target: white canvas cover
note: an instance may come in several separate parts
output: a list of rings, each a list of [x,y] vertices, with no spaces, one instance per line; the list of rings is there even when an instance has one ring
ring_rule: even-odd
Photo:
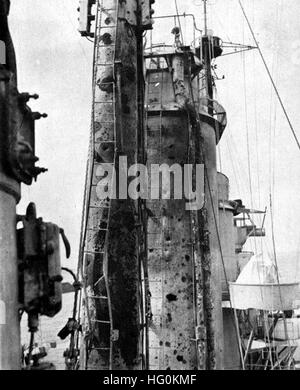
[[[238,284],[251,284],[249,285],[258,284],[277,284],[278,280],[277,276],[276,267],[268,255],[262,254],[254,255],[248,263],[244,268],[238,278],[236,282]]]
[[[278,279],[276,266],[268,256],[260,254],[253,256],[243,270],[235,283],[230,283],[230,294],[232,307],[238,309],[243,310],[252,309],[273,311],[282,310],[293,310],[299,307],[299,283],[282,283],[278,284]]]

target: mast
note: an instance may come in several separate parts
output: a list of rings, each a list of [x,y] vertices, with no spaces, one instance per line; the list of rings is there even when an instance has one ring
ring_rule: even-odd
[[[85,207],[85,220],[83,226],[83,239],[80,250],[80,260],[84,278],[84,334],[81,359],[81,369],[94,370],[141,369],[143,365],[142,339],[145,325],[142,316],[143,297],[141,289],[142,255],[143,239],[140,201],[129,198],[127,191],[127,174],[128,168],[142,161],[143,157],[143,110],[144,105],[143,70],[143,54],[142,35],[144,30],[151,28],[151,5],[154,1],[131,0],[126,2],[117,0],[87,1],[81,0],[80,8],[81,16],[81,34],[95,38],[93,93],[94,93],[90,150],[91,150]],[[107,187],[109,191],[104,198],[98,194]],[[91,30],[91,22],[96,19],[95,34]],[[121,184],[116,182],[116,178],[121,176],[126,181]],[[101,170],[105,165],[113,170],[109,173]],[[92,15],[94,4],[96,17]]]
[[[207,0],[203,0],[204,14],[204,35],[207,36]]]
[[[199,165],[205,168],[198,176],[204,187],[205,200],[198,210],[187,210],[183,199],[148,201],[147,208],[151,211],[148,225],[149,263],[149,275],[153,321],[150,327],[150,357],[151,369],[165,370],[169,368],[183,370],[191,369],[206,370],[223,369],[223,332],[221,275],[222,265],[218,232],[219,224],[219,214],[218,181],[216,161],[216,146],[226,126],[226,114],[224,108],[212,100],[213,79],[211,73],[211,60],[221,52],[218,37],[203,36],[199,47],[194,52],[191,47],[178,45],[178,37],[182,31],[176,25],[171,32],[175,35],[175,51],[170,46],[155,42],[155,49],[145,55],[148,60],[147,73],[147,124],[145,128],[147,142],[148,164],[166,164],[171,167],[177,161],[182,168],[185,164]],[[166,179],[162,184],[162,193],[168,193],[168,183]]]
[[[16,287],[18,278],[17,271],[17,257],[16,230],[15,226],[16,220],[16,204],[20,197],[20,186],[18,182],[5,172],[5,165],[3,145],[5,144],[5,134],[7,123],[5,120],[5,95],[3,92],[7,83],[7,66],[1,65],[0,72],[0,84],[1,88],[0,103],[0,121],[1,125],[0,138],[0,206],[0,301],[0,370],[11,370],[20,368],[20,333],[18,315],[18,292]],[[0,36],[1,42],[6,44],[8,35],[7,22],[8,10],[8,2],[0,1]]]
[[[216,149],[226,125],[222,124],[222,120],[218,113],[223,110],[224,118],[226,118],[226,113],[224,109],[219,107],[217,102],[214,102],[213,88],[214,82],[212,74],[212,59],[218,57],[222,52],[219,38],[213,36],[211,31],[208,30],[207,13],[207,0],[203,0],[204,18],[204,35],[202,38],[203,67],[204,89],[200,94],[200,131],[201,143],[199,147],[201,151],[202,161],[204,165],[205,177],[205,206],[200,212],[200,223],[202,260],[202,264],[204,276],[204,301],[206,324],[207,327],[208,369],[224,369],[224,337],[222,303],[222,250],[220,241],[219,208],[219,194],[218,187],[219,181],[217,169],[217,162]]]
[[[212,76],[211,65],[213,53],[212,54],[213,46],[213,38],[210,33],[208,29],[207,6],[207,0],[203,0],[204,4],[204,35],[202,39],[203,45],[203,59],[205,71],[205,76],[207,93],[207,97],[211,100],[213,100],[213,80]],[[210,115],[213,115],[213,110],[210,104],[208,108]]]
[[[17,86],[17,73],[15,52],[8,26],[8,19],[10,4],[10,0],[0,0],[0,45],[5,48],[5,58],[0,58],[0,198],[0,370],[16,370],[21,368],[20,328],[19,319],[20,298],[19,287],[24,288],[24,284],[20,283],[19,268],[19,240],[17,234],[17,223],[16,206],[21,197],[20,183],[29,185],[41,173],[46,171],[42,168],[36,167],[35,163],[39,160],[35,155],[35,120],[48,115],[31,111],[27,103],[31,98],[37,99],[39,95],[31,95],[27,93],[19,93]]]

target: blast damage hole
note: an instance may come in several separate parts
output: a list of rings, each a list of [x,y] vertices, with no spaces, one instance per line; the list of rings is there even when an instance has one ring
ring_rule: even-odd
[[[166,297],[169,302],[173,302],[178,300],[177,296],[173,294],[168,294]]]
[[[112,38],[111,34],[107,33],[105,33],[101,38],[104,44],[107,45],[111,45],[113,41],[112,42]]]

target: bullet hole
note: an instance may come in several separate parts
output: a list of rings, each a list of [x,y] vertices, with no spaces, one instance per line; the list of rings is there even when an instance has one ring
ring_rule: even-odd
[[[171,347],[171,346],[170,342],[167,342],[165,343],[166,347]]]
[[[182,279],[181,279],[183,283],[185,283],[187,279],[185,278],[187,277],[183,276]]]
[[[113,91],[113,87],[114,79],[112,75],[105,77],[101,80],[99,79],[97,82],[97,84],[100,89],[101,90],[105,92],[112,93]]]
[[[184,359],[182,355],[178,355],[177,358],[177,359],[179,362],[183,362],[184,360]]]
[[[168,236],[165,238],[167,239],[165,240],[170,242],[171,241],[171,237],[169,236]]]
[[[170,313],[168,313],[167,316],[167,320],[168,322],[172,322],[172,317]]]
[[[174,350],[174,355],[178,354],[177,353],[177,350]]]
[[[178,222],[181,222],[183,220],[180,218],[179,217]]]
[[[186,261],[190,261],[190,256],[188,255],[185,256]]]
[[[168,294],[166,297],[169,302],[177,301],[178,299],[176,295],[172,294]]]
[[[161,340],[159,344],[161,346],[163,346],[163,342]]]
[[[112,22],[112,18],[111,17],[107,17],[104,22],[107,26],[108,25]]]
[[[150,248],[152,249],[149,249],[149,252],[152,253],[154,252],[154,249]]]
[[[101,222],[99,228],[102,229],[107,229],[108,225],[107,222]]]
[[[100,38],[100,40],[102,40],[105,45],[108,45],[112,44],[113,41],[112,40],[111,34],[107,33],[103,34]]]
[[[165,370],[170,371],[172,369],[169,367]]]
[[[170,149],[174,148],[174,145],[170,145],[169,147]]]

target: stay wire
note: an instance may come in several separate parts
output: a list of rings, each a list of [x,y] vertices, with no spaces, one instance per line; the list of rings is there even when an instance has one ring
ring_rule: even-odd
[[[178,20],[180,31],[182,41],[182,45],[184,45],[184,41],[183,36],[182,28],[180,19],[178,5],[177,0],[174,0],[176,12]]]
[[[238,0],[243,13],[251,33],[256,45],[264,65],[266,70],[274,89],[278,99],[281,107],[288,122],[291,131],[296,143],[299,150],[300,152],[300,142],[298,138],[290,118],[284,104],[274,80],[272,75],[270,71],[264,56],[256,37],[252,27],[245,10],[241,1],[242,0]]]

